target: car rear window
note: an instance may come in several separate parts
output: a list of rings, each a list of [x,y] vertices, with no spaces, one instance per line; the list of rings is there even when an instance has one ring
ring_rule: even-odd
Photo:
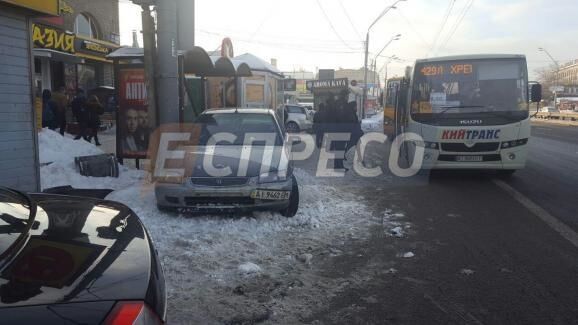
[[[273,137],[275,145],[283,145],[282,137],[278,126],[273,116],[266,114],[244,113],[222,114],[204,114],[199,117],[196,122],[201,128],[201,135],[199,141],[201,145],[206,145],[209,139],[216,134],[221,133],[229,133],[233,134],[237,137],[234,143],[218,143],[226,145],[242,145],[246,135],[249,133],[266,133]],[[265,145],[265,142],[254,142],[253,145]]]
[[[288,106],[288,112],[291,113],[303,114],[305,113],[302,107],[296,106]]]

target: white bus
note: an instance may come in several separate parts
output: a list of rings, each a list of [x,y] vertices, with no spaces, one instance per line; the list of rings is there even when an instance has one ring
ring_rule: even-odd
[[[525,167],[528,150],[527,146],[530,136],[530,115],[529,108],[530,96],[534,100],[539,100],[537,92],[528,90],[528,76],[526,58],[522,55],[467,55],[417,60],[413,70],[413,76],[408,84],[407,94],[408,102],[398,107],[397,133],[410,132],[420,135],[423,139],[423,143],[411,142],[408,147],[408,160],[413,158],[417,146],[425,147],[422,169],[492,169],[508,175]]]

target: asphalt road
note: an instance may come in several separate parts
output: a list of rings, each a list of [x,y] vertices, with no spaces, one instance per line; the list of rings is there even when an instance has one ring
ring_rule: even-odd
[[[518,172],[508,183],[513,187],[569,226],[578,232],[578,126],[564,126],[540,122],[535,122],[532,129],[532,138],[529,144],[530,148],[530,156],[525,169]]]
[[[560,221],[576,231],[578,227],[578,194],[578,128],[535,123],[527,168],[505,181],[484,173],[446,173],[406,180],[391,178],[334,180],[342,189],[356,194],[379,216],[389,209],[403,213],[396,221],[409,226],[405,235],[400,238],[391,235],[391,226],[386,222],[372,227],[369,239],[349,242],[344,256],[320,258],[321,276],[343,280],[347,285],[324,307],[302,321],[306,323],[344,324],[578,324],[578,248],[538,216],[545,214],[556,221]],[[499,186],[503,181],[525,198],[523,203]],[[410,251],[414,257],[403,257]]]

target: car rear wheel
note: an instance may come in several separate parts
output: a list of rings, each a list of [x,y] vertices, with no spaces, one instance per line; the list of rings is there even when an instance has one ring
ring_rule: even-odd
[[[300,129],[297,123],[293,122],[288,122],[286,126],[286,129],[288,133],[297,133],[301,130]]]
[[[293,182],[290,198],[289,206],[285,209],[281,211],[282,215],[288,218],[295,216],[298,210],[299,204],[299,190],[296,178],[292,175],[292,184]]]

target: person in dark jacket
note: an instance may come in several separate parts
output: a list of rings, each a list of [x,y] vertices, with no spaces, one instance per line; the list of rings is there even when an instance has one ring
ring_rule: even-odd
[[[326,113],[327,115],[326,107],[325,103],[320,103],[319,105],[319,109],[315,113],[313,119],[313,130],[315,134],[316,138],[316,144],[318,148],[320,148],[322,144],[324,132],[324,126],[326,122]]]
[[[92,95],[89,99],[86,104],[87,111],[86,115],[86,119],[88,132],[87,141],[91,143],[93,136],[95,141],[96,147],[101,145],[98,138],[98,131],[100,127],[101,122],[100,117],[104,112],[104,108],[96,95]]]
[[[59,128],[60,134],[63,135],[65,134],[67,124],[66,117],[66,109],[68,105],[68,101],[67,97],[65,93],[65,87],[58,87],[58,90],[52,94],[52,99],[54,100],[56,107],[56,124]]]
[[[53,130],[56,128],[56,105],[52,98],[52,94],[50,90],[44,89],[42,95],[42,127],[45,128],[47,127]]]
[[[81,138],[88,140],[88,133],[87,135],[88,126],[87,105],[86,107],[87,101],[83,90],[79,88],[75,97],[71,103],[72,112],[78,123],[79,127],[79,134],[73,139],[77,140]]]
[[[344,120],[347,125],[348,130],[351,134],[351,138],[346,148],[346,151],[355,146],[356,146],[360,139],[364,134],[359,121],[357,114],[357,102],[348,102],[344,114]]]

